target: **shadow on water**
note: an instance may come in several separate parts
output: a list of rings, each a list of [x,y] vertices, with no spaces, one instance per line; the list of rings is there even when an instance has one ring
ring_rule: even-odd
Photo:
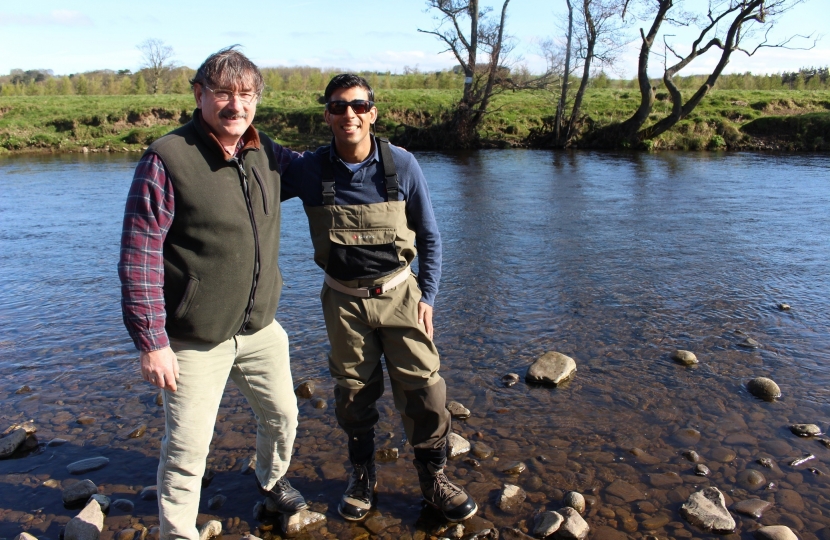
[[[685,538],[706,536],[679,517],[679,504],[703,486],[718,486],[730,503],[755,497],[775,503],[759,520],[736,514],[739,535],[748,540],[760,524],[787,524],[804,540],[830,539],[830,450],[813,438],[798,438],[787,429],[793,423],[817,423],[825,431],[830,410],[830,314],[827,310],[830,222],[830,161],[827,157],[742,154],[625,154],[512,150],[418,155],[429,185],[444,244],[444,270],[436,308],[436,339],[450,398],[472,409],[471,418],[454,422],[453,430],[476,445],[486,444],[496,453],[476,464],[461,458],[450,461],[447,472],[478,499],[481,517],[499,526],[516,526],[542,509],[557,510],[566,491],[577,490],[588,496],[587,522],[601,538]],[[88,474],[104,491],[136,502],[134,513],[107,517],[105,540],[133,524],[156,524],[155,503],[137,498],[141,487],[153,484],[163,423],[153,390],[138,380],[135,353],[120,322],[118,281],[115,272],[123,204],[133,163],[121,156],[0,159],[0,387],[4,392],[1,427],[33,418],[42,442],[58,436],[69,444],[0,464],[0,538],[25,530],[54,539],[72,512],[61,507],[59,489],[42,486],[49,478],[68,484],[67,462],[98,454],[112,459],[107,468]],[[349,538],[368,533],[366,526],[346,524],[335,509],[346,480],[345,437],[335,423],[326,363],[327,343],[319,311],[320,273],[311,260],[306,219],[299,203],[284,203],[281,263],[286,283],[277,317],[290,335],[294,381],[313,379],[327,408],[317,410],[309,400],[300,399],[300,425],[289,477],[329,522],[309,536]],[[212,516],[224,522],[228,538],[253,530],[266,537],[273,533],[251,515],[257,496],[252,476],[240,474],[242,462],[253,453],[255,422],[238,389],[230,384],[221,405],[208,467],[217,474],[203,493],[200,523]],[[377,516],[372,534],[385,539],[439,530],[435,516],[422,510],[411,454],[389,394],[379,401],[378,447],[400,449],[399,460],[381,464]],[[552,349],[574,357],[579,368],[573,381],[559,388],[500,383],[506,372],[523,376],[533,359]],[[783,389],[781,401],[759,402],[745,390],[746,381],[757,376],[771,376]],[[494,498],[506,483],[522,486],[529,497],[514,514],[503,513]],[[689,369],[670,359],[675,348],[694,351],[701,364]],[[708,477],[695,476],[691,449],[712,472]],[[212,511],[206,501],[221,491],[229,500]],[[141,424],[148,426],[144,437],[129,440],[127,434]],[[635,498],[620,497],[620,481],[636,489]],[[817,457],[804,465],[788,465],[806,452]],[[760,484],[747,481],[750,469],[764,475]],[[508,472],[518,460],[528,468],[519,475]],[[760,342],[756,349],[740,346],[748,336]],[[763,456],[776,462],[771,470],[756,463]],[[96,419],[91,425],[76,424],[80,415]],[[779,301],[793,305],[788,312],[776,308]]]

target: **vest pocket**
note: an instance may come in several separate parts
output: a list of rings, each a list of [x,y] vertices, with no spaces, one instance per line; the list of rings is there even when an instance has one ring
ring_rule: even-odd
[[[174,318],[179,319],[183,318],[187,313],[195,296],[199,284],[199,280],[193,276],[189,276],[188,282],[185,289],[182,299],[174,312]]]
[[[259,172],[255,166],[252,166],[252,171],[261,191],[263,200],[263,206],[265,215],[270,215],[269,202],[269,197],[266,184],[262,179]]]

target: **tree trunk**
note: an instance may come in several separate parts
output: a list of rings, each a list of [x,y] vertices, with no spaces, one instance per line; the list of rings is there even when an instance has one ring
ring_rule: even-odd
[[[574,134],[575,125],[579,115],[583,98],[590,80],[590,68],[594,53],[597,40],[597,33],[590,9],[591,0],[583,0],[583,4],[586,32],[586,52],[583,69],[583,73],[579,88],[576,94],[570,118],[564,138],[565,146],[570,141]]]
[[[560,144],[561,140],[561,133],[562,121],[564,114],[569,86],[569,79],[573,32],[573,7],[570,0],[566,0],[566,4],[568,9],[568,30],[567,37],[563,79],[560,96],[557,106],[554,124],[554,133],[556,144]]]
[[[469,104],[471,101],[471,96],[473,85],[473,78],[475,74],[477,58],[478,38],[479,5],[477,0],[469,0],[469,13],[471,20],[471,27],[470,42],[468,60],[465,71],[465,81],[462,102]]]

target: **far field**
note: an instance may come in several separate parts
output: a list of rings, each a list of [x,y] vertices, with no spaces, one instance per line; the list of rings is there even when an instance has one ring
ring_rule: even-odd
[[[99,96],[24,96],[0,97],[0,153],[44,152],[115,151],[139,152],[154,140],[189,119],[194,105],[192,95],[161,95]],[[647,146],[651,149],[731,149],[764,148],[786,150],[830,150],[830,90],[714,90],[688,118]],[[296,149],[313,148],[330,140],[316,91],[274,91],[257,108],[255,125],[284,144]],[[554,112],[554,97],[549,92],[505,92],[494,99],[492,111],[484,123],[481,136],[487,146],[527,146],[532,130],[542,130]],[[376,132],[391,137],[405,126],[423,127],[439,122],[459,97],[456,90],[424,89],[410,90],[396,89],[379,92],[377,104],[380,114]],[[639,102],[639,93],[629,89],[598,89],[588,91],[583,110],[585,132],[628,118]],[[657,101],[651,120],[657,120],[670,110],[670,101]]]

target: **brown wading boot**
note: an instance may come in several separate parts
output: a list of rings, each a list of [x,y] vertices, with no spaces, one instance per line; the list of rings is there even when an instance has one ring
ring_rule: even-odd
[[[352,463],[353,469],[347,488],[338,506],[338,512],[345,519],[349,521],[361,521],[365,519],[372,507],[374,494],[377,484],[377,479],[375,462],[372,460],[365,464]]]
[[[462,488],[452,483],[445,474],[442,467],[429,463],[425,464],[415,459],[414,463],[418,473],[420,485],[425,502],[440,511],[449,522],[460,522],[472,517],[477,511],[477,505],[470,495]]]

